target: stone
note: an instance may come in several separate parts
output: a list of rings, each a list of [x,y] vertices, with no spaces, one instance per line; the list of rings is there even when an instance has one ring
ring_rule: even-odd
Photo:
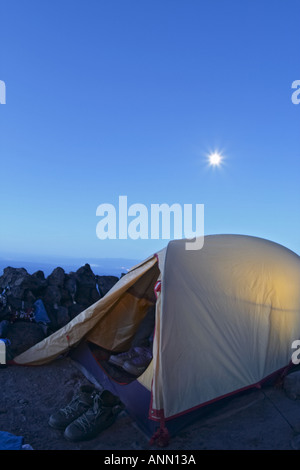
[[[0,278],[0,287],[3,289],[7,289],[7,297],[10,297],[24,300],[24,295],[28,292],[26,291],[30,291],[35,295],[43,288],[45,287],[45,281],[35,276],[30,275],[24,268],[16,268],[8,267],[4,269],[4,274]]]
[[[0,321],[0,338],[6,338],[8,332],[9,326],[9,321],[7,320],[4,320]]]
[[[69,307],[68,311],[71,319],[72,319],[82,312],[84,310],[85,310],[84,306],[79,304],[73,304],[73,305]]]
[[[58,328],[60,328],[67,324],[70,320],[70,318],[67,307],[59,306],[56,313],[56,323]]]
[[[26,290],[24,294],[24,301],[28,304],[28,308],[31,308],[34,304],[37,299],[36,298],[32,292],[33,291],[27,290]]]
[[[0,287],[2,290],[14,284],[19,278],[23,278],[27,276],[28,274],[27,270],[24,268],[18,268],[8,267],[4,269],[3,274],[0,278]]]
[[[70,294],[70,293],[67,289],[63,288],[62,290],[61,288],[61,305],[68,308],[70,306],[74,303],[73,299]]]
[[[57,306],[60,304],[61,298],[61,293],[60,289],[56,286],[55,285],[51,285],[47,287],[44,295],[42,299],[45,305],[46,304],[47,304],[51,306]]]
[[[98,276],[96,277],[98,289],[101,296],[102,297],[118,282],[119,278],[115,276],[111,276],[107,275],[108,276]]]
[[[97,290],[96,281],[96,277],[91,268],[89,264],[85,264],[85,265],[78,269],[75,274],[77,289],[76,287],[76,292],[74,296],[76,303],[83,305],[84,308],[86,308],[94,303],[101,298]]]
[[[40,270],[36,271],[36,272],[32,274],[32,276],[40,280],[41,281],[45,281],[45,276],[43,271],[41,270]]]
[[[96,288],[96,286],[92,288],[84,286],[79,286],[76,293],[75,298],[76,303],[83,305],[85,309],[100,299],[100,296]]]
[[[45,338],[42,330],[38,324],[27,322],[21,321],[17,321],[10,325],[7,334],[7,338],[11,341],[11,345],[9,347],[9,351],[12,358],[20,354]]]
[[[71,273],[68,275],[66,275],[65,280],[64,289],[68,292],[69,296],[73,304],[75,301],[75,296],[77,289],[76,273]]]
[[[65,280],[65,272],[63,268],[59,267],[58,267],[53,270],[53,271],[47,278],[48,285],[51,286],[56,286],[59,288],[63,288]]]
[[[76,272],[76,279],[78,284],[82,286],[93,288],[96,284],[96,277],[91,268],[89,264],[85,264],[85,265],[79,268]]]

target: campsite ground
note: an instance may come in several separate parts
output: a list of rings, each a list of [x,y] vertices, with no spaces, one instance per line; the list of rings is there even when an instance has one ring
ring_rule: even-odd
[[[48,420],[51,413],[70,400],[76,388],[88,381],[70,359],[62,358],[48,365],[38,367],[10,366],[0,370],[1,381],[0,430],[24,436],[25,443],[29,444],[36,450],[143,450],[156,450],[155,446],[150,448],[146,437],[135,425],[126,412],[122,412],[112,426],[90,441],[76,443],[68,442],[60,432],[49,427]],[[195,422],[171,439],[168,450],[234,449],[253,450],[263,449],[278,450],[297,448],[300,429],[300,400],[290,400],[282,389],[267,388],[262,390],[258,390],[233,398],[220,409]]]

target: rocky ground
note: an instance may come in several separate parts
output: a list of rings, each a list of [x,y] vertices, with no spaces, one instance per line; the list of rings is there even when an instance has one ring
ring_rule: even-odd
[[[29,444],[36,450],[100,450],[104,451],[123,450],[131,451],[144,450],[158,450],[158,447],[149,447],[149,440],[138,428],[126,411],[121,412],[114,424],[92,440],[75,443],[67,441],[61,432],[53,429],[48,424],[49,415],[69,401],[78,387],[83,384],[89,383],[73,361],[65,357],[47,365],[37,367],[11,366],[0,370],[1,383],[0,430],[23,436],[25,443]],[[300,448],[300,426],[299,373],[296,372],[288,390],[269,387],[232,398],[226,405],[195,422],[172,438],[166,450],[170,451],[189,450],[290,450]],[[290,390],[294,387],[296,392],[293,399],[289,398]]]

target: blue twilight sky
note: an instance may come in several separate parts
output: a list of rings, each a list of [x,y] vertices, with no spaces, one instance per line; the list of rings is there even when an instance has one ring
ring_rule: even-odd
[[[205,234],[220,233],[248,234],[270,239],[300,253],[299,186],[300,154],[300,106],[292,104],[292,81],[300,80],[299,57],[300,35],[300,0],[0,0],[0,79],[6,83],[6,105],[0,105],[1,212],[0,253],[26,256],[111,257],[142,259],[166,245],[167,240],[99,240],[96,236],[96,207],[104,202],[118,205],[118,195],[128,195],[128,204],[141,203],[149,207],[153,203],[205,204]],[[215,149],[223,152],[223,165],[217,169],[207,166],[207,154]]]

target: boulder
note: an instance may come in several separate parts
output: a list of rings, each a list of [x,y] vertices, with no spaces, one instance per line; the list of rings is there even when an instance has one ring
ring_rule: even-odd
[[[64,269],[60,267],[55,268],[50,275],[46,278],[44,272],[40,270],[30,275],[25,268],[18,268],[8,267],[4,269],[3,274],[0,278],[0,295],[4,290],[4,294],[0,299],[0,320],[11,320],[14,313],[18,319],[18,312],[31,310],[37,300],[42,301],[49,317],[50,322],[47,326],[47,331],[54,331],[63,326],[84,310],[96,302],[108,292],[119,279],[115,276],[96,276],[93,272],[89,264],[85,264],[75,272],[65,273]],[[23,327],[27,330],[32,327],[35,329],[36,325],[26,323],[22,320],[17,322],[18,326],[14,326],[14,330],[19,331]],[[39,323],[40,329],[35,331],[44,334]],[[34,338],[29,338],[28,342],[33,342]],[[26,339],[25,344],[29,344]],[[27,334],[24,330],[24,335]]]
[[[10,286],[14,285],[17,280],[21,278],[25,278],[28,274],[29,275],[26,269],[24,268],[18,268],[8,267],[4,269],[3,274],[0,278],[0,287],[2,290]]]
[[[63,288],[65,280],[65,272],[63,268],[59,267],[58,267],[53,270],[53,271],[47,278],[48,285],[51,286],[56,286],[59,288]]]
[[[56,323],[58,328],[60,328],[67,324],[70,320],[70,318],[67,307],[59,306],[56,313]]]
[[[9,321],[7,320],[3,320],[1,321],[0,322],[0,338],[5,338],[7,337],[7,333],[9,328]]]
[[[58,286],[53,285],[49,285],[46,289],[45,293],[42,299],[44,303],[50,306],[58,307],[60,303],[61,299],[61,291]]]
[[[62,290],[61,288],[61,305],[67,308],[73,304],[74,303],[73,299],[70,294],[70,293],[67,289],[63,288]]]
[[[10,350],[12,357],[14,357],[20,354],[34,345],[44,339],[44,334],[42,329],[38,324],[29,322],[17,321],[9,326],[7,334],[7,338],[11,341]]]
[[[96,288],[97,287],[92,288],[83,286],[79,286],[76,293],[75,298],[76,303],[80,304],[85,308],[89,307],[91,305],[101,298],[100,297],[100,296]]]
[[[40,270],[36,271],[36,272],[32,274],[32,276],[40,280],[41,281],[45,281],[45,276],[43,271],[41,270]]]
[[[76,286],[77,286],[75,296],[74,296],[76,303],[83,305],[85,309],[100,299],[100,296],[97,289],[96,281],[96,277],[91,268],[89,264],[85,264],[85,265],[78,269],[75,274]]]
[[[85,265],[79,268],[76,272],[76,279],[78,284],[82,286],[93,288],[96,284],[96,277],[91,268],[89,264],[85,264]]]
[[[111,276],[107,275],[108,276],[96,276],[96,280],[99,292],[102,298],[117,282],[118,282],[119,278],[115,276]]]
[[[36,276],[31,275],[23,268],[16,268],[8,267],[4,269],[4,274],[0,278],[0,289],[7,289],[7,296],[15,298],[24,300],[24,295],[28,292],[26,291],[30,291],[35,295],[37,295],[41,289],[45,287],[46,284],[44,280]]]
[[[64,288],[68,293],[69,297],[72,299],[72,303],[76,302],[75,301],[75,296],[77,289],[76,273],[71,273],[65,276],[65,281]]]
[[[10,296],[7,296],[8,306],[6,310],[8,313],[15,310],[24,310],[26,311],[32,307],[32,305],[28,303],[28,302],[18,298],[11,296],[13,295],[8,295]]]
[[[36,298],[34,294],[30,290],[26,290],[24,294],[24,301],[27,303],[28,307],[26,308],[30,308],[33,307],[34,304],[37,299]]]
[[[60,328],[59,327],[57,323],[57,314],[59,307],[59,305],[54,306],[53,304],[48,304],[44,302],[43,301],[47,314],[47,315],[50,321],[50,323],[48,323],[49,329],[50,330],[55,331]]]
[[[73,305],[69,307],[68,311],[70,318],[71,319],[72,319],[82,312],[86,308],[82,305],[78,304],[73,304]]]

